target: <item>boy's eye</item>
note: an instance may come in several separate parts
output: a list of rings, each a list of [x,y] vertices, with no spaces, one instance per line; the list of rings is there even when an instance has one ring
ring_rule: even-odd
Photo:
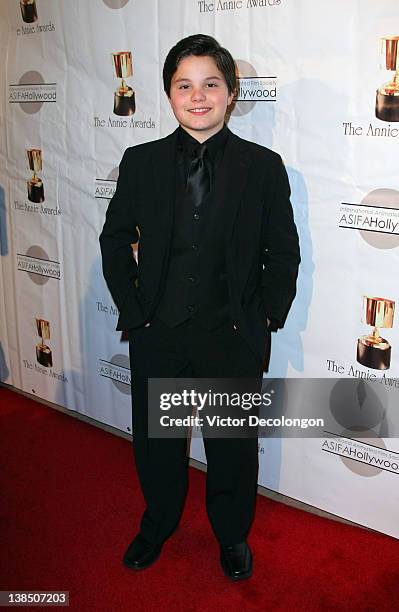
[[[188,84],[180,84],[178,87],[179,90],[185,90],[189,88],[191,86]],[[210,88],[214,88],[218,86],[218,84],[216,83],[210,82],[205,85],[205,87]]]

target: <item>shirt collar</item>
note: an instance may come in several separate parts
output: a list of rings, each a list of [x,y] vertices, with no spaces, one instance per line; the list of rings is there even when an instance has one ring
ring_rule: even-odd
[[[179,150],[183,151],[187,155],[195,154],[201,144],[206,144],[209,153],[213,162],[218,151],[224,148],[229,132],[229,131],[225,123],[221,129],[221,130],[202,143],[200,143],[179,125],[178,132],[177,145]]]

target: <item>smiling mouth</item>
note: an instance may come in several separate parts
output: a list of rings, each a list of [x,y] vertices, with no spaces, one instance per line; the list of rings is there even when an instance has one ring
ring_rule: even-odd
[[[207,107],[203,107],[205,108],[198,108],[188,109],[188,112],[199,115],[202,114],[204,114],[211,110],[211,108]]]

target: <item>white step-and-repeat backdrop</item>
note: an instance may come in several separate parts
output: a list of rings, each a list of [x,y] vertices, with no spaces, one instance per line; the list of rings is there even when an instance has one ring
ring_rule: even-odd
[[[397,271],[399,266],[399,86],[394,74],[399,66],[399,6],[396,0],[337,0],[333,2],[314,0],[2,0],[0,7],[1,140],[0,145],[0,277],[3,288],[0,300],[0,368],[3,381],[25,391],[129,432],[131,420],[128,344],[115,329],[118,314],[102,277],[98,240],[124,148],[169,134],[176,125],[161,86],[162,63],[170,47],[183,36],[200,32],[212,34],[235,56],[240,76],[240,91],[228,125],[236,133],[281,153],[291,181],[293,210],[300,235],[302,256],[297,295],[285,327],[274,336],[270,377],[359,379],[359,384],[380,375],[379,385],[386,397],[399,385],[399,313],[394,310],[399,298]],[[330,405],[339,432],[322,439],[261,440],[259,447],[260,484],[399,538],[399,441],[392,438],[385,412],[369,406],[373,428],[368,439],[356,438],[356,423],[349,423],[339,399]],[[130,102],[114,107],[115,93],[122,85],[112,53],[129,52],[125,83],[132,91]],[[192,456],[203,460],[202,440],[193,439]],[[367,401],[359,392],[359,415]]]

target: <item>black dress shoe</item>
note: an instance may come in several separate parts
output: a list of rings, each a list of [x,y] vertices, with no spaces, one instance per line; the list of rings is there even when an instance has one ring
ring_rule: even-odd
[[[154,545],[147,542],[139,532],[127,549],[123,558],[123,564],[130,569],[139,570],[147,568],[155,562],[158,558],[162,549],[163,543]]]
[[[220,561],[224,572],[231,580],[238,580],[250,578],[252,575],[252,554],[248,545],[245,541],[238,544],[227,546],[220,546]]]

